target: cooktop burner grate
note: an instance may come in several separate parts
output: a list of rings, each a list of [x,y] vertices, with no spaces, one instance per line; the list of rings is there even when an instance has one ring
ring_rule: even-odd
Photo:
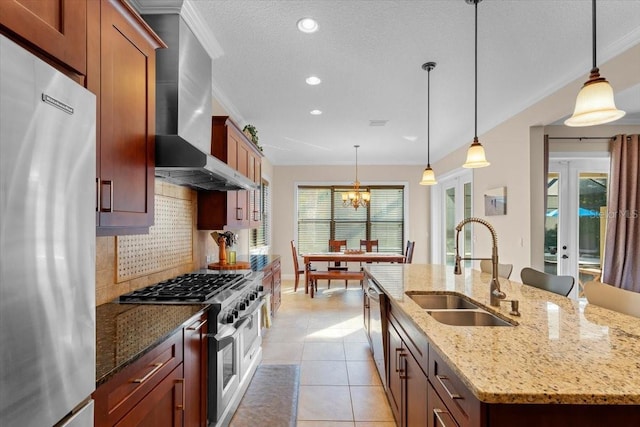
[[[173,301],[182,302],[201,302],[209,300],[217,294],[226,289],[234,288],[243,283],[245,280],[243,274],[201,274],[195,273],[182,275],[120,296],[119,301],[124,302],[150,301],[167,302]]]

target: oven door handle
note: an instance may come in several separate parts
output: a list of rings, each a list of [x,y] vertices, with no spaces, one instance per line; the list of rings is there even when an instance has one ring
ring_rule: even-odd
[[[244,327],[251,319],[247,318],[242,318],[237,324],[232,327],[233,331],[232,333],[218,334],[215,335],[211,334],[205,334],[205,336],[214,340],[216,344],[216,351],[218,352],[230,344],[236,341],[239,333]]]

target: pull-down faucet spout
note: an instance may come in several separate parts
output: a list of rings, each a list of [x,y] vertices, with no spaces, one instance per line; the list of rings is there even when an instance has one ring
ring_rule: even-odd
[[[492,277],[490,285],[490,306],[500,306],[500,300],[506,297],[505,293],[500,290],[500,286],[498,278],[498,254],[497,235],[493,226],[483,219],[475,217],[471,217],[463,220],[456,227],[456,254],[455,259],[454,274],[458,275],[462,274],[462,271],[460,262],[463,260],[491,260],[492,264]],[[493,245],[492,246],[492,254],[491,258],[482,258],[460,257],[459,252],[459,235],[464,226],[471,222],[475,222],[483,225],[487,227],[491,233]]]

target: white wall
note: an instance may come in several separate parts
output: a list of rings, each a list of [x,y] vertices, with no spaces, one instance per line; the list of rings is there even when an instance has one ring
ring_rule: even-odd
[[[275,166],[273,170],[272,183],[273,194],[272,203],[273,232],[271,253],[280,255],[282,259],[282,270],[283,278],[293,278],[293,264],[290,245],[290,241],[295,239],[296,225],[296,208],[295,204],[296,184],[301,183],[316,183],[320,184],[335,183],[351,184],[354,178],[355,166]],[[385,184],[407,184],[406,198],[408,202],[407,223],[406,229],[407,239],[416,241],[413,263],[427,263],[429,254],[427,242],[429,241],[428,230],[428,187],[418,185],[423,170],[422,166],[377,166],[358,165],[358,177],[362,185]]]

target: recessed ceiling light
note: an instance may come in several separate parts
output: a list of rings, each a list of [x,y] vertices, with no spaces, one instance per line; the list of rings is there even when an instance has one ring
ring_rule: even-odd
[[[320,110],[314,109],[316,110],[311,110],[310,113],[312,115],[321,115],[322,113],[322,111]]]
[[[311,76],[305,79],[306,83],[310,85],[317,85],[321,83],[321,79],[315,76]]]
[[[297,25],[298,29],[302,32],[307,33],[312,33],[318,30],[318,24],[314,19],[310,18],[303,18],[299,20],[298,19]]]

